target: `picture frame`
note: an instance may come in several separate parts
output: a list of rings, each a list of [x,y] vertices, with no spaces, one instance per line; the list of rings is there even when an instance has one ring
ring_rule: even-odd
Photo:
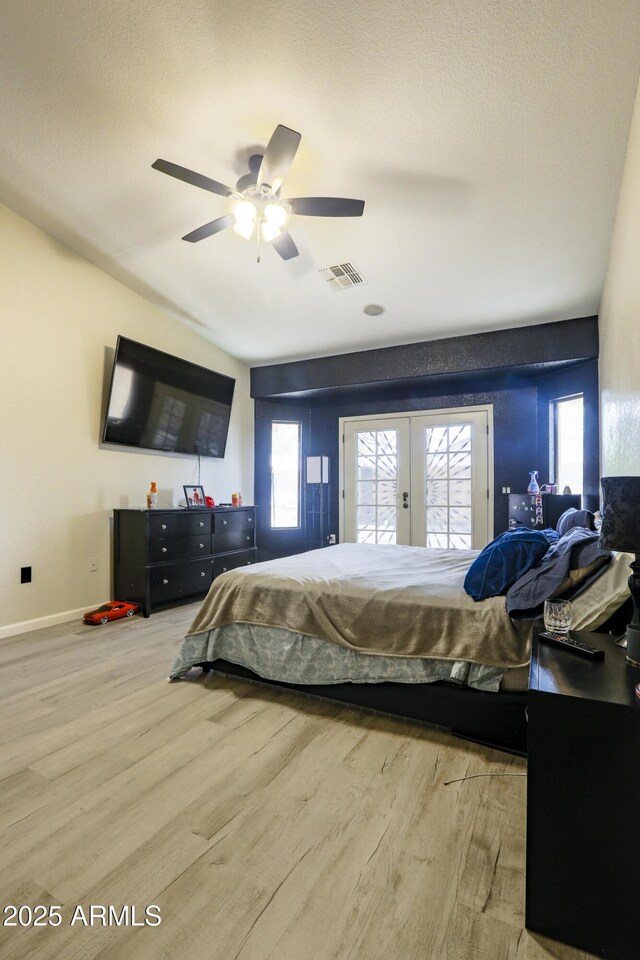
[[[203,486],[197,485],[183,485],[187,509],[206,509],[206,500]]]

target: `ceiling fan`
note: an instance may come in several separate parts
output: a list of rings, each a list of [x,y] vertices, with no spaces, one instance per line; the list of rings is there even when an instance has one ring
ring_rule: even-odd
[[[154,161],[152,168],[205,190],[236,201],[233,212],[209,222],[187,234],[182,239],[189,242],[196,242],[231,227],[248,241],[258,224],[258,245],[261,237],[272,246],[285,261],[297,256],[299,252],[291,236],[284,227],[289,215],[332,217],[354,217],[363,215],[364,200],[329,197],[280,198],[280,190],[293,161],[301,139],[301,134],[283,125],[278,125],[271,137],[263,155],[255,154],[249,158],[249,172],[238,180],[235,189],[183,167],[161,159]]]

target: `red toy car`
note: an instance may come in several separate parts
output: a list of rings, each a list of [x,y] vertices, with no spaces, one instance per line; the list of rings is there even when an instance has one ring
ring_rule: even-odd
[[[123,602],[114,601],[104,604],[95,610],[90,611],[84,614],[83,619],[85,623],[96,625],[99,624],[104,624],[110,621],[125,617],[130,617],[139,609],[139,605],[135,603]]]

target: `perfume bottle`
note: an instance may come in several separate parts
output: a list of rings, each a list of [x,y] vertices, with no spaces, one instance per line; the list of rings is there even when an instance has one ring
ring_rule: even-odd
[[[147,497],[147,505],[148,509],[153,509],[157,508],[157,501],[158,497],[157,492],[157,486],[156,482],[151,482],[149,494],[148,492]]]
[[[538,481],[539,479],[539,471],[533,470],[529,472],[530,477],[530,481],[527,490],[527,494],[533,495],[537,495],[540,493],[540,489]]]

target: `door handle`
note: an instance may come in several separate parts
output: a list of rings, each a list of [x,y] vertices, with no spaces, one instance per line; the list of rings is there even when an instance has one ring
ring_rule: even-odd
[[[409,492],[403,492],[402,495],[403,500],[403,504],[402,505],[404,509],[407,509],[409,505],[408,500],[409,496]]]

